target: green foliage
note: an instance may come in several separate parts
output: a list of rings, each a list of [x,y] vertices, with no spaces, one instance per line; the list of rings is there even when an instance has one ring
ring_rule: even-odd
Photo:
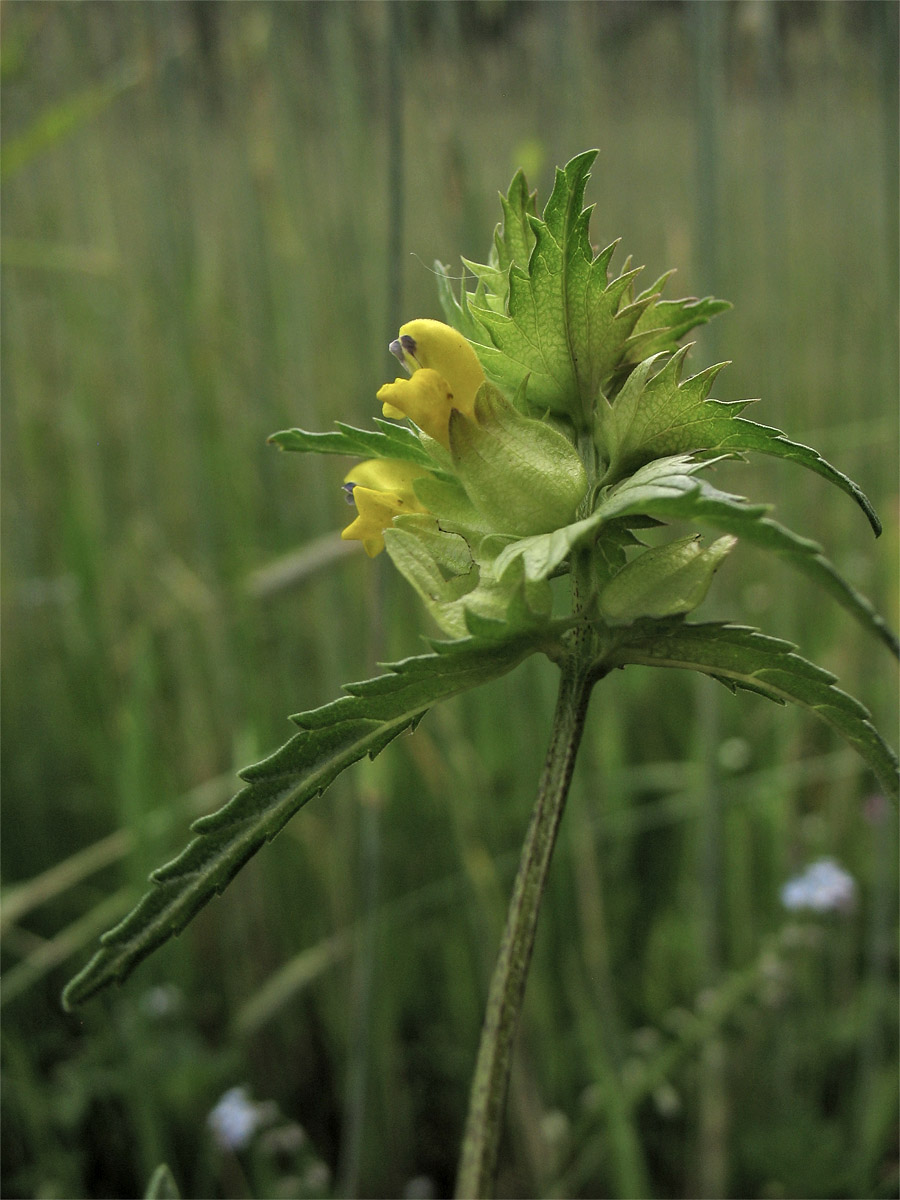
[[[855,483],[825,461],[814,449],[789,441],[780,431],[746,420],[739,415],[750,401],[722,402],[708,399],[710,388],[725,364],[718,364],[681,382],[681,374],[688,347],[683,347],[666,359],[663,353],[648,358],[635,369],[600,424],[601,447],[608,462],[603,482],[612,484],[655,459],[686,451],[753,451],[793,461],[815,471],[850,495],[863,509],[877,537],[882,526],[867,497]]]
[[[399,459],[430,467],[434,465],[431,457],[419,438],[409,429],[375,417],[375,424],[379,426],[379,432],[358,429],[337,421],[337,432],[309,433],[299,429],[286,430],[271,435],[267,441],[282,450],[362,457],[381,457]]]
[[[185,1195],[277,1195],[303,1174],[263,1143],[239,1164],[211,1153],[205,1115],[226,1089],[242,1081],[300,1121],[334,1171],[345,1153],[347,1073],[366,1078],[357,1194],[399,1195],[414,1175],[448,1193],[487,968],[546,736],[553,666],[538,655],[496,683],[441,706],[373,763],[361,762],[287,828],[215,905],[118,988],[68,1017],[58,1010],[58,989],[141,894],[148,870],[177,853],[189,822],[231,795],[235,768],[280,743],[285,713],[323,702],[372,658],[401,658],[428,617],[409,587],[335,537],[345,509],[338,484],[352,458],[295,462],[263,445],[272,428],[371,425],[374,387],[392,376],[390,268],[402,279],[405,312],[435,315],[429,257],[478,252],[493,219],[490,189],[505,188],[519,160],[546,197],[556,156],[601,136],[606,174],[595,235],[622,233],[653,279],[678,262],[663,296],[717,291],[738,302],[728,321],[702,329],[685,375],[729,357],[716,397],[765,396],[761,415],[856,477],[884,516],[896,497],[896,194],[895,71],[896,10],[872,4],[849,25],[827,5],[773,47],[730,37],[711,148],[695,120],[695,46],[684,7],[664,5],[608,27],[605,5],[501,7],[502,37],[473,37],[483,17],[430,5],[411,22],[400,72],[388,72],[386,17],[400,6],[219,6],[211,46],[193,39],[193,7],[180,10],[175,49],[166,6],[85,7],[8,1],[3,16],[4,144],[50,106],[104,79],[118,57],[140,62],[142,84],[3,182],[3,520],[4,1196],[140,1196],[157,1162],[169,1162]],[[694,672],[628,668],[597,688],[541,919],[502,1177],[505,1195],[624,1195],[630,1145],[646,1150],[646,1196],[697,1195],[697,1164],[720,1164],[722,1183],[708,1195],[896,1195],[896,814],[877,805],[869,769],[805,711],[729,694]],[[895,676],[843,612],[765,554],[736,548],[699,618],[734,616],[792,640],[896,729]],[[777,519],[814,539],[887,616],[896,607],[896,522],[876,544],[836,488],[756,454],[744,468],[717,468],[719,487],[778,503]],[[793,920],[777,904],[782,881],[820,854],[836,855],[858,883],[857,911]],[[409,133],[402,226],[389,214],[383,82],[400,81]],[[250,1039],[231,1024],[283,970],[311,962]],[[595,547],[613,570],[641,549],[610,522]],[[182,1000],[169,1016],[152,1016],[149,1003],[162,983]],[[291,562],[328,551],[327,565],[298,578]],[[789,88],[759,78],[771,62],[785,63]],[[710,153],[719,177],[701,180],[696,151]],[[356,986],[365,952],[375,966],[368,992]],[[718,227],[706,223],[706,196],[722,202]],[[278,587],[252,587],[258,572],[279,573]]]
[[[800,571],[829,593],[871,633],[882,640],[895,655],[899,653],[897,637],[866,599],[843,579],[814,542],[797,535],[766,516],[767,505],[750,505],[741,497],[724,493],[695,474],[708,464],[683,456],[659,459],[636,471],[631,477],[615,487],[598,504],[591,517],[573,527],[576,544],[605,521],[635,515],[684,520],[713,526],[775,555],[795,569]]]
[[[685,668],[705,672],[730,688],[750,690],[781,704],[791,702],[809,709],[841,735],[861,754],[887,793],[898,796],[897,759],[871,725],[870,715],[861,704],[834,686],[835,676],[798,656],[790,644],[745,627],[720,624],[700,625],[659,623],[638,625],[618,643],[609,660],[615,666],[634,664]]]
[[[632,285],[640,269],[625,269],[611,281],[607,273],[617,242],[593,256],[589,235],[591,208],[583,209],[584,191],[597,151],[587,151],[556,172],[555,186],[540,220],[535,214],[535,199],[519,171],[502,201],[504,220],[496,231],[491,261],[486,267],[463,260],[479,282],[473,295],[463,289],[457,302],[444,271],[441,297],[448,319],[474,342],[488,376],[511,395],[524,385],[528,405],[536,412],[565,414],[577,429],[592,429],[598,394],[613,391],[609,383],[650,346],[671,351],[682,336],[728,306],[726,302],[682,300],[661,305],[660,294],[666,278],[634,299]]]
[[[642,617],[664,617],[693,611],[705,598],[715,573],[738,540],[732,537],[720,538],[705,550],[700,544],[699,534],[648,550],[618,571],[600,593],[598,601],[601,615],[613,625],[620,619],[629,624]]]
[[[102,948],[64,991],[64,1004],[71,1009],[111,982],[123,980],[140,961],[170,937],[180,932],[204,905],[220,892],[265,842],[271,840],[306,802],[322,792],[343,770],[366,755],[373,758],[400,733],[415,727],[432,704],[502,675],[540,647],[537,638],[515,635],[489,642],[471,638],[452,644],[438,645],[434,653],[389,665],[389,673],[345,688],[350,694],[321,708],[291,717],[302,729],[276,753],[240,773],[246,784],[221,810],[194,823],[198,835],[175,860],[153,872],[153,887],[128,917],[102,937]]]
[[[171,1171],[167,1164],[161,1163],[153,1173],[149,1182],[143,1200],[180,1200],[181,1195]]]
[[[387,515],[384,542],[395,564],[454,642],[391,667],[391,674],[347,687],[351,695],[293,719],[304,729],[275,754],[241,773],[247,784],[224,808],[194,825],[199,836],[172,862],[153,873],[154,887],[126,919],[102,938],[102,949],[64,992],[70,1007],[118,978],[185,925],[302,806],[363,755],[374,756],[437,701],[503,674],[541,646],[553,657],[576,654],[594,678],[630,663],[686,667],[783,703],[789,700],[814,712],[857,749],[887,790],[897,791],[897,763],[861,705],[833,687],[833,677],[798,656],[790,645],[737,626],[669,624],[700,605],[720,564],[739,538],[776,555],[832,594],[864,626],[900,655],[897,639],[866,600],[840,576],[815,545],[764,516],[768,508],[718,490],[698,474],[729,452],[756,449],[810,467],[853,496],[879,531],[871,506],[858,487],[809,449],[738,416],[745,405],[708,399],[721,364],[681,381],[686,347],[672,352],[677,339],[719,307],[678,301],[653,318],[658,289],[633,297],[634,269],[608,280],[614,245],[593,257],[583,193],[596,152],[586,152],[559,171],[541,220],[521,174],[509,187],[489,266],[470,265],[478,281],[475,293],[449,306],[491,381],[478,388],[471,413],[451,407],[447,425],[450,456],[425,432],[380,421],[377,433],[340,424],[336,433],[281,432],[268,439],[281,449],[398,458],[435,469],[413,485],[430,512]],[[712,526],[728,534],[704,551],[694,536],[626,556],[632,529],[671,519]],[[551,611],[549,579],[567,569],[573,574],[571,626],[582,634],[561,644]],[[471,353],[431,323],[422,323],[422,332],[449,370],[471,372]],[[441,379],[428,396],[452,398],[459,385]],[[568,420],[572,439],[548,422],[548,414]],[[635,366],[631,358],[637,346],[654,352]]]
[[[838,574],[815,543],[793,533],[766,516],[767,506],[749,504],[742,498],[717,489],[696,474],[709,465],[706,459],[696,460],[685,454],[655,460],[604,493],[590,516],[548,534],[520,540],[506,547],[497,558],[497,569],[502,572],[515,557],[523,557],[527,579],[548,578],[575,549],[589,542],[605,524],[638,518],[677,519],[712,526],[773,554],[832,594],[861,624],[898,654],[897,638],[869,602]]]
[[[521,535],[550,530],[572,519],[588,485],[584,467],[570,440],[548,424],[524,416],[489,383],[484,383],[476,398],[474,420],[468,420],[455,411],[450,418],[450,444],[454,467],[467,496],[495,530]]]

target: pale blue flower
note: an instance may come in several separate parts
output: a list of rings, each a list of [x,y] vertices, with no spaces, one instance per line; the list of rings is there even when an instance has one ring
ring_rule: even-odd
[[[833,859],[825,858],[812,863],[799,875],[788,881],[782,888],[781,901],[785,908],[792,911],[807,910],[820,913],[835,911],[846,912],[852,910],[856,900],[856,883],[853,877]]]
[[[245,1087],[233,1087],[224,1094],[209,1114],[207,1122],[219,1147],[224,1150],[236,1151],[246,1148],[260,1124],[259,1106],[252,1102]]]

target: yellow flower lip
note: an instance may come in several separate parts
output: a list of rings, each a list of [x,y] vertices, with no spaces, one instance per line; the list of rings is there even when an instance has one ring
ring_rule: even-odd
[[[428,469],[400,460],[384,458],[363,461],[348,472],[343,484],[348,500],[356,505],[357,518],[341,532],[342,540],[360,540],[369,557],[374,557],[385,548],[383,531],[390,526],[395,516],[407,513],[420,513],[426,511],[415,495],[413,487],[415,479],[429,475]]]
[[[356,484],[353,489],[353,498],[359,516],[341,532],[342,540],[358,540],[362,543],[368,557],[374,557],[385,548],[383,532],[392,522],[394,516],[403,511],[405,507],[402,499],[397,493],[376,491]]]
[[[378,390],[377,399],[383,404],[383,414],[394,419],[406,417],[413,421],[422,431],[442,444],[445,449],[449,449],[449,426],[450,414],[454,407],[454,396],[446,380],[434,370],[423,368],[415,372],[411,378],[398,377],[392,384],[385,384]]]

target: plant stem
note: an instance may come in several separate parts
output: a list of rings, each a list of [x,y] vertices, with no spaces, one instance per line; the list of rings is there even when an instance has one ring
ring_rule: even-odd
[[[577,649],[562,665],[562,675],[549,745],[530,825],[523,847],[500,948],[491,983],[471,1092],[456,1189],[457,1200],[482,1200],[492,1194],[511,1065],[512,1049],[518,1026],[542,896],[584,726],[591,689],[597,677]]]

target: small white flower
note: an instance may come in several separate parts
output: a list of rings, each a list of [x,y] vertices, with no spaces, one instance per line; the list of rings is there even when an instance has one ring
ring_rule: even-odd
[[[237,1151],[247,1146],[260,1124],[260,1106],[252,1103],[246,1087],[235,1087],[227,1090],[208,1115],[207,1122],[219,1147],[224,1150]]]
[[[324,1191],[328,1188],[331,1178],[331,1173],[327,1165],[318,1159],[308,1164],[300,1180],[302,1189],[309,1193],[316,1194]]]
[[[153,987],[142,994],[139,1000],[139,1005],[143,1014],[149,1018],[156,1019],[161,1019],[177,1015],[183,1005],[183,995],[180,989],[174,984],[165,984]]]
[[[852,876],[831,858],[825,858],[809,865],[804,872],[788,881],[782,888],[781,899],[783,906],[791,911],[807,910],[819,913],[834,911],[847,912],[853,909],[856,899],[856,883]]]
[[[430,1200],[437,1195],[434,1182],[429,1176],[420,1175],[408,1180],[403,1189],[403,1200]]]

